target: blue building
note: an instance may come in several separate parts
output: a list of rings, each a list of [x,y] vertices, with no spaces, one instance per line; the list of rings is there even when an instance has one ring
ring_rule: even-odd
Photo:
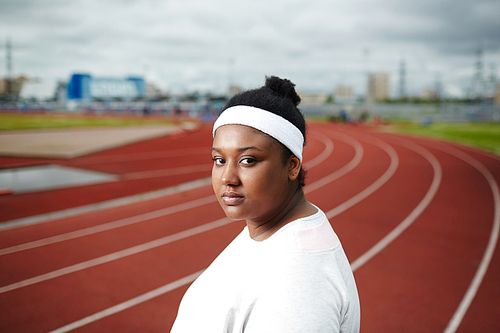
[[[146,93],[146,84],[143,78],[137,77],[129,77],[124,79],[116,78],[95,78],[88,74],[73,74],[70,81],[67,86],[68,99],[73,100],[87,100],[102,99],[104,100],[118,98],[126,100],[137,98],[145,97]]]

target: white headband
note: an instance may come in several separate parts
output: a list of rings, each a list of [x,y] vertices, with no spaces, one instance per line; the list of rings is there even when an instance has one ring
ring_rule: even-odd
[[[224,110],[215,122],[213,129],[213,137],[218,127],[223,125],[234,124],[249,126],[269,135],[277,140],[288,148],[302,162],[302,157],[304,138],[300,130],[290,122],[284,118],[271,112],[259,108],[242,105],[237,105]]]

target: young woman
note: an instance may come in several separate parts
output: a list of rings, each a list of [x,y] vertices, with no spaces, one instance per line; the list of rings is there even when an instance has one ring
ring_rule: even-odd
[[[246,227],[190,287],[184,296],[171,332],[243,332],[247,333],[308,332],[359,332],[360,311],[357,291],[351,268],[340,243],[324,213],[317,207],[306,200],[303,191],[305,173],[302,167],[302,155],[306,131],[305,121],[297,106],[301,101],[290,81],[270,76],[263,87],[236,95],[227,104],[213,127],[213,162],[212,179],[214,191],[221,206],[230,219],[246,220]]]

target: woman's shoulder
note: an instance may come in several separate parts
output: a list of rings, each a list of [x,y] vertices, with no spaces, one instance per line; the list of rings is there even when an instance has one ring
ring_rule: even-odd
[[[315,209],[313,213],[309,215],[301,217],[287,224],[267,240],[273,243],[279,248],[286,251],[297,252],[310,252],[330,250],[334,249],[340,245],[340,242],[325,214],[321,209],[316,206],[312,205]]]
[[[340,246],[340,242],[330,223],[325,214],[321,209],[317,208],[317,213],[301,219],[299,221],[300,228],[299,228],[294,232],[294,236],[297,247],[297,250],[306,252],[330,250]]]

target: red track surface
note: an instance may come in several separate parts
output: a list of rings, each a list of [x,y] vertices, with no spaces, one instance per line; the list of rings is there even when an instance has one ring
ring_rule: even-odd
[[[342,242],[353,267],[360,294],[363,332],[500,332],[500,252],[496,239],[500,222],[500,157],[471,148],[425,139],[375,132],[365,128],[312,123],[305,153],[306,166],[309,170],[306,189],[307,198],[325,211]],[[86,332],[166,332],[171,327],[181,297],[196,273],[204,269],[239,232],[244,224],[227,220],[213,197],[210,185],[150,200],[20,227],[0,230],[0,332],[19,332],[77,331]],[[0,166],[55,163],[122,175],[118,182],[26,194],[0,196],[0,221],[6,222],[31,216],[159,189],[210,176],[210,127],[204,127],[199,131],[151,140],[68,161],[0,158]]]

